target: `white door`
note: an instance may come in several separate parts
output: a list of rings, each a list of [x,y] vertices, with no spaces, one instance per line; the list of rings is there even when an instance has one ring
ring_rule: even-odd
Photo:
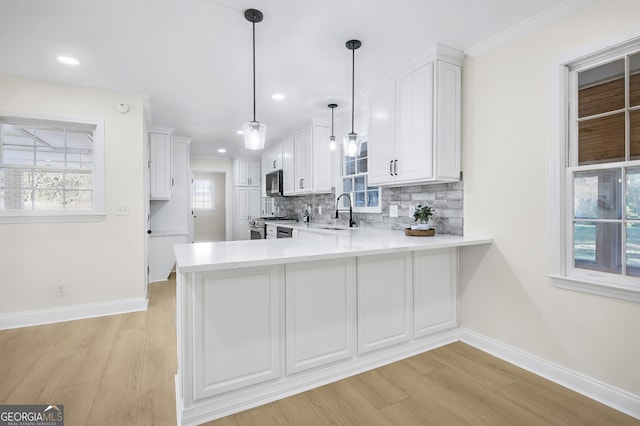
[[[226,175],[222,172],[193,172],[192,177],[192,198],[193,234],[193,242],[216,241],[224,241],[226,229],[226,209],[225,205],[226,193]]]

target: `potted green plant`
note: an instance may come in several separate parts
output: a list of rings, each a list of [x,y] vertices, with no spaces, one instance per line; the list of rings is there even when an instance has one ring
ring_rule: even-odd
[[[420,204],[418,204],[416,208],[413,216],[415,221],[419,224],[412,226],[412,229],[429,229],[428,221],[434,214],[435,210],[428,206]]]

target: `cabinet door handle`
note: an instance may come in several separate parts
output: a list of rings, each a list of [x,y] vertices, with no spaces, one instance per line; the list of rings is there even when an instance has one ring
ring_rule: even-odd
[[[391,176],[393,176],[393,160],[391,160],[389,166],[389,171]]]
[[[398,159],[394,160],[394,173],[396,177],[398,175],[397,170],[397,164],[398,160],[396,160]]]

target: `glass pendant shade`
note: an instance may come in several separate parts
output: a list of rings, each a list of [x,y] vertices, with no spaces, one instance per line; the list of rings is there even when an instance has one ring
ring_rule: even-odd
[[[357,139],[357,133],[349,133],[347,139],[343,140],[344,155],[348,157],[355,157],[357,154],[359,149]]]
[[[242,127],[243,131],[244,140],[245,148],[251,150],[258,150],[263,149],[265,144],[266,130],[266,124],[255,121],[250,121],[244,123]]]
[[[335,136],[331,136],[330,139],[329,143],[329,147],[330,151],[335,151],[337,147],[336,140],[335,141]]]

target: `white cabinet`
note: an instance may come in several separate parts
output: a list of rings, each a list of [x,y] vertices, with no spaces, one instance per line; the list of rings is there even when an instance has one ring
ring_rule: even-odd
[[[461,65],[436,59],[412,71],[380,86],[371,92],[369,101],[370,117],[368,141],[369,157],[369,183],[377,185],[394,185],[443,182],[459,180],[460,168],[460,141]]]
[[[250,239],[249,223],[251,219],[260,216],[260,188],[256,187],[237,187],[233,189],[234,203],[234,207],[232,220],[233,230],[233,240],[243,240]]]
[[[313,127],[313,190],[314,193],[330,193],[334,184],[334,176],[332,175],[333,165],[333,158],[332,153],[329,148],[330,128],[329,126],[314,124]]]
[[[287,264],[286,269],[285,307],[286,315],[286,373],[291,374],[349,359],[354,356],[355,336],[355,317],[356,307],[355,284],[356,265],[355,258],[346,258],[333,260]]]
[[[171,168],[171,133],[162,131],[151,131],[149,134],[149,167],[150,169],[149,178],[150,200],[169,200],[171,197],[172,181]]]
[[[262,168],[262,181],[265,182],[266,180],[265,175],[271,172],[283,169],[283,164],[282,143],[278,143],[271,146],[263,152],[261,160]],[[263,196],[266,196],[266,189],[265,185],[261,185],[262,189],[261,190]]]
[[[402,343],[408,342],[412,337],[412,261],[411,253],[386,254],[388,255],[366,256],[358,259],[357,274],[357,300],[358,355],[385,348]]]
[[[283,279],[283,266],[273,266],[224,271],[196,273],[193,284],[193,295],[198,302],[193,305],[193,322],[188,323],[194,336],[193,357],[193,398],[197,400],[274,379],[280,376],[281,345],[281,319]]]
[[[294,193],[299,194],[303,194],[312,192],[313,186],[313,152],[312,129],[308,128],[299,132],[294,135]]]
[[[416,251],[413,255],[414,297],[414,334],[417,338],[456,328],[458,324],[457,295],[458,289],[457,285],[458,253],[456,248],[449,249]]]
[[[283,140],[282,145],[283,167],[283,191],[284,195],[294,195],[295,170],[294,147],[294,139],[292,135]]]
[[[322,124],[314,123],[297,131],[282,141],[283,191],[285,195],[300,195],[314,193],[327,193],[331,192],[333,182],[332,178],[332,157],[328,147],[328,142],[330,131],[329,127]]]
[[[269,172],[278,170],[282,169],[282,144],[278,143],[278,144],[272,146],[265,150],[262,156],[262,170],[264,174]]]
[[[246,186],[261,187],[261,166],[260,162],[256,160],[236,159],[234,162],[234,186]]]

